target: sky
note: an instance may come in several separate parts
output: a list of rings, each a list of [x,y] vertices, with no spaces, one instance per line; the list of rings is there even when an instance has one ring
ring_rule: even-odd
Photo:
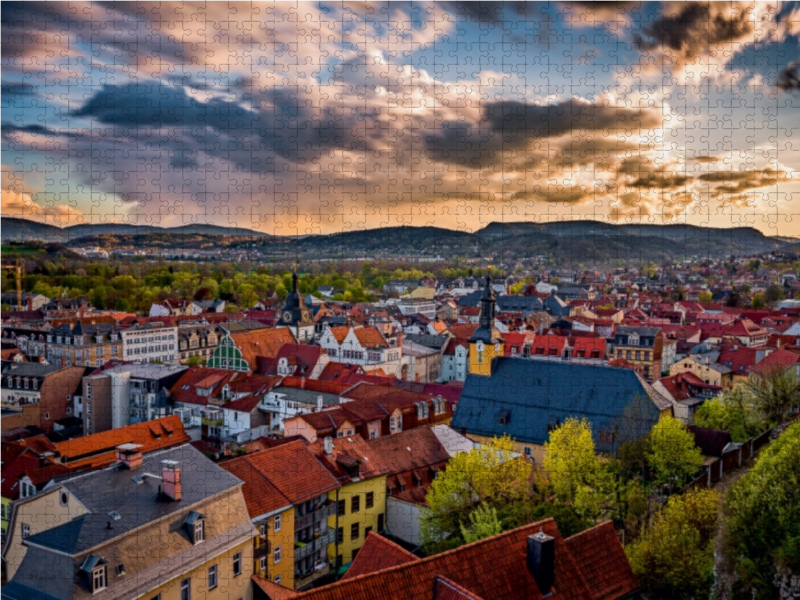
[[[2,2],[1,52],[2,213],[57,225],[115,222],[169,226],[197,223],[240,226],[278,235],[303,235],[402,225],[437,226],[474,232],[491,222],[591,219],[615,223],[682,223],[718,227],[753,226],[769,235],[800,236],[800,3],[748,2],[690,3],[590,2],[370,3]]]

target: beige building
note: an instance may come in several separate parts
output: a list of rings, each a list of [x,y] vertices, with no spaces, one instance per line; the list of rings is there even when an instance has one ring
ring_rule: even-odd
[[[670,376],[682,373],[691,373],[695,375],[706,383],[711,385],[723,387],[729,390],[733,385],[733,373],[731,369],[714,361],[718,353],[691,355],[673,364],[669,368],[669,372]]]
[[[32,497],[14,503],[4,555],[8,582],[3,588],[3,597],[21,600],[42,596],[65,600],[76,598],[123,599],[144,597],[162,600],[250,600],[254,539],[257,533],[250,521],[241,488],[242,482],[204,457],[189,444],[143,456],[136,445],[128,444],[118,447],[118,466],[78,475]]]

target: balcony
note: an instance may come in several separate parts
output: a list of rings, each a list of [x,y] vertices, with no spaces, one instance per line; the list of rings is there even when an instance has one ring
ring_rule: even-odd
[[[295,561],[298,561],[311,555],[320,549],[325,550],[327,546],[335,542],[336,536],[336,532],[332,527],[318,537],[308,542],[295,541]]]
[[[325,562],[305,572],[295,572],[295,590],[302,590],[318,579],[330,573],[330,565],[326,562]]]
[[[313,525],[315,523],[323,520],[336,513],[336,504],[332,501],[328,500],[315,510],[304,515],[295,517],[295,531],[301,530]]]
[[[217,418],[218,417],[205,417],[205,416],[201,418],[201,423],[202,425],[218,427],[223,425],[223,419],[221,416]]]
[[[253,556],[254,560],[258,560],[263,557],[271,555],[271,545],[269,541],[270,540],[259,538],[260,542],[255,547]]]

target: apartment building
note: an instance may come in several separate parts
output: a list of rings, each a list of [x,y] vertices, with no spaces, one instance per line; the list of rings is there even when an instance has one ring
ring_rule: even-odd
[[[153,322],[142,325],[135,325],[120,332],[124,360],[129,361],[170,363],[178,361],[178,327],[166,325],[159,322]]]

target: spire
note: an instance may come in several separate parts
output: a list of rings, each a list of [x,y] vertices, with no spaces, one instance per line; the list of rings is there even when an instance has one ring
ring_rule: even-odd
[[[496,298],[493,290],[491,286],[491,277],[487,275],[486,280],[486,285],[480,299],[480,310],[479,327],[475,331],[470,341],[482,340],[486,343],[492,343],[495,337],[494,332],[495,310]]]

